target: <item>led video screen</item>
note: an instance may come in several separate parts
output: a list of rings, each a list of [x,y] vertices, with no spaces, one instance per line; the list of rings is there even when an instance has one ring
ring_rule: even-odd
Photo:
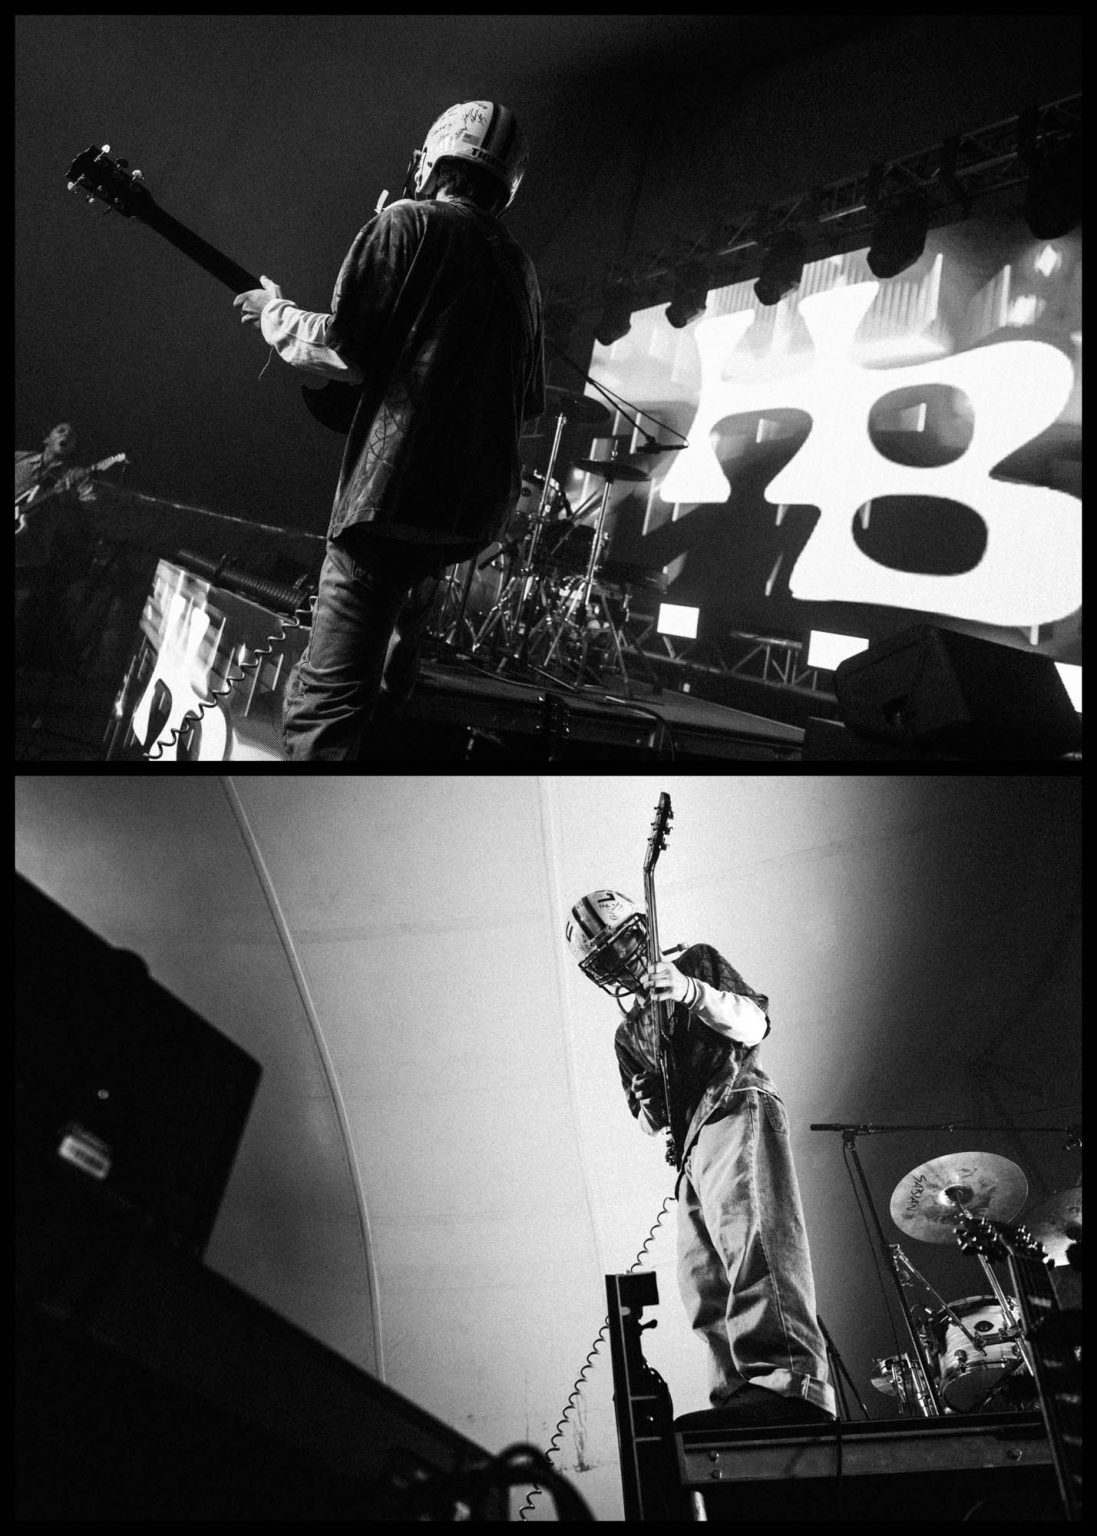
[[[634,313],[629,333],[611,347],[595,346],[590,376],[622,399],[632,416],[644,411],[689,440],[683,450],[635,458],[651,479],[615,487],[607,520],[609,559],[662,569],[668,581],[667,600],[700,609],[700,637],[717,638],[728,630],[799,637],[816,628],[877,639],[916,622],[947,622],[949,626],[1074,662],[1080,661],[1081,549],[1081,235],[1036,241],[1019,218],[972,219],[931,232],[918,263],[890,281],[873,278],[863,249],[806,265],[799,289],[763,307],[750,281],[710,291],[705,314],[679,330],[669,326],[663,305]],[[596,508],[602,481],[576,473],[565,483],[572,505]],[[642,441],[619,413],[612,427],[624,456]],[[679,440],[645,416],[642,424],[662,442]],[[609,457],[610,442],[595,440],[595,457]]]

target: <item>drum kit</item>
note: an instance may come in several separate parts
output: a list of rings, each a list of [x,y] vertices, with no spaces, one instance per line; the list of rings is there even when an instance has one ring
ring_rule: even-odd
[[[610,493],[616,483],[646,483],[651,476],[615,457],[606,460],[578,459],[570,465],[603,481],[594,524],[581,521],[591,509],[586,505],[574,511],[555,476],[564,426],[573,422],[593,429],[609,425],[611,412],[595,400],[549,385],[545,392],[555,419],[554,437],[545,474],[524,470],[521,489],[502,540],[453,570],[431,617],[435,638],[500,672],[515,668],[556,674],[579,685],[586,681],[602,682],[608,669],[619,672],[627,695],[629,686],[623,634],[630,598],[637,587],[663,593],[667,583],[660,572],[609,564],[604,558],[605,529]]]
[[[921,1285],[937,1305],[912,1307],[922,1359],[905,1354],[875,1359],[871,1378],[874,1389],[897,1400],[901,1416],[934,1416],[934,1396],[946,1414],[1030,1410],[1038,1406],[1038,1392],[1016,1298],[1006,1293],[985,1257],[979,1257],[990,1291],[947,1302],[917,1270],[899,1246],[891,1246],[893,1268],[905,1290]],[[890,1197],[890,1214],[897,1227],[914,1240],[935,1245],[956,1244],[958,1230],[969,1216],[1007,1224],[1021,1211],[1028,1194],[1028,1182],[1020,1167],[1005,1157],[981,1152],[947,1154],[919,1165],[902,1178]],[[1081,1185],[1054,1194],[1026,1216],[1026,1229],[1042,1245],[1051,1267],[1068,1265],[1068,1249],[1081,1239]]]

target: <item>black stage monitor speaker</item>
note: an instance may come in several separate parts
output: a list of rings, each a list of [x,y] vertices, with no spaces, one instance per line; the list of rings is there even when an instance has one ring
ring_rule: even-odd
[[[835,691],[842,719],[851,730],[871,740],[901,748],[942,752],[970,758],[1057,758],[1080,747],[1081,724],[1052,658],[929,625],[917,626],[870,646],[868,650],[841,663],[835,673]]]
[[[143,959],[103,941],[23,878],[17,877],[16,916],[17,1153],[23,1219],[35,1223],[36,1189],[61,1177],[91,1183],[108,1195],[120,1217],[148,1226],[174,1245],[200,1258],[209,1239],[260,1077],[259,1064],[151,978]]]

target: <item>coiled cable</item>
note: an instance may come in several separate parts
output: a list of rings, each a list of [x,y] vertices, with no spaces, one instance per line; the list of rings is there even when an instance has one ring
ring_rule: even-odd
[[[545,1459],[550,1462],[553,1456],[559,1449],[559,1441],[565,1429],[568,1417],[577,1400],[584,1379],[593,1364],[609,1324],[608,1314],[588,1351],[586,1359],[573,1387],[545,1454]],[[659,1213],[634,1261],[627,1272],[631,1274],[641,1267],[641,1263],[657,1232],[669,1207],[677,1199],[673,1191],[664,1201]],[[525,1521],[527,1511],[533,1510],[535,1497],[544,1491],[535,1483],[525,1502],[518,1513],[519,1520]]]
[[[252,651],[252,660],[236,662],[240,670],[236,677],[227,677],[225,688],[210,688],[210,699],[199,701],[198,708],[187,711],[177,726],[141,753],[146,760],[158,761],[201,721],[206,712],[216,707],[218,700],[226,697],[282,645],[289,631],[305,627],[303,620],[311,618],[315,584],[311,577],[302,577],[293,586],[252,575],[241,568],[234,568],[227,557],[215,562],[186,550],[175,556],[179,563],[204,575],[213,582],[222,581],[254,600],[293,608],[289,614],[277,617],[278,629],[267,636]]]

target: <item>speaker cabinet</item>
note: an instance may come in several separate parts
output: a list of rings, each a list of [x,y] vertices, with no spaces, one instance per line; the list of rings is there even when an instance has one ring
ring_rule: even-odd
[[[917,755],[923,751],[972,758],[1056,759],[1080,747],[1081,723],[1051,658],[944,629],[918,625],[877,644],[840,664],[835,673],[835,690],[842,719],[852,732],[870,741]]]

